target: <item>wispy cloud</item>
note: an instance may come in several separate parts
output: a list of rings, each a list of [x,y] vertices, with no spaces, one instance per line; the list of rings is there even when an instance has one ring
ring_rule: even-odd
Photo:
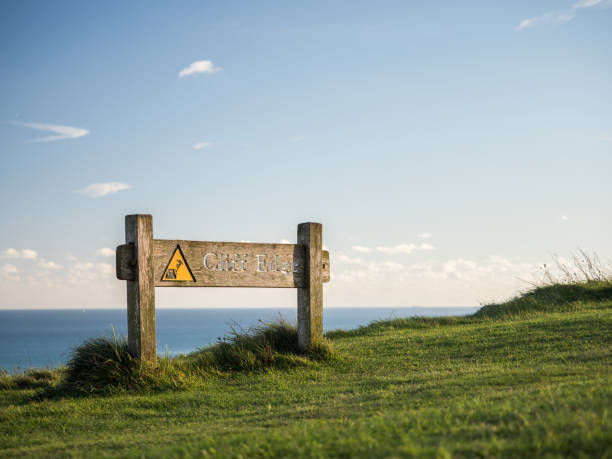
[[[358,245],[356,245],[351,248],[354,251],[362,253],[370,253],[374,250],[372,248]]]
[[[571,7],[580,9],[581,8],[589,8],[607,2],[602,2],[602,0],[582,0],[577,2]]]
[[[124,190],[131,188],[131,185],[125,183],[119,182],[108,182],[104,183],[97,183],[91,184],[82,189],[75,191],[81,194],[94,198],[102,197],[111,194]]]
[[[202,143],[198,143],[194,144],[192,148],[195,150],[199,150],[207,148],[212,146],[213,144],[210,142],[200,142]]]
[[[90,132],[86,129],[76,127],[59,125],[36,123],[31,123],[13,122],[13,124],[34,129],[51,132],[57,134],[46,137],[30,140],[30,142],[44,142],[68,139],[73,139],[85,136]]]
[[[96,251],[97,254],[106,257],[111,257],[115,256],[115,250],[108,248],[104,247],[106,248],[101,248]]]
[[[539,25],[546,24],[563,24],[568,22],[572,20],[575,16],[572,12],[568,12],[566,13],[547,13],[537,16],[525,19],[520,22],[514,29],[518,31],[529,28]]]
[[[428,239],[432,237],[432,234],[428,232],[424,232],[417,235],[417,237],[421,239]]]
[[[612,0],[581,0],[574,3],[569,10],[557,12],[549,12],[536,16],[522,20],[515,28],[515,30],[519,31],[540,25],[551,24],[564,24],[574,19],[579,11],[598,6],[607,6],[612,5]]]
[[[292,137],[288,140],[291,142],[295,143],[300,142],[304,140],[305,140],[305,136],[301,135],[297,135],[297,136]]]
[[[214,65],[212,61],[208,60],[202,60],[200,61],[196,61],[192,63],[187,67],[181,70],[178,76],[181,78],[186,76],[198,74],[203,73],[212,74],[217,72],[221,70],[221,68]]]
[[[561,221],[568,221],[569,219],[569,217],[565,215],[564,215],[560,217]]]
[[[38,257],[38,253],[31,249],[24,249],[20,251],[13,248],[9,248],[5,250],[0,258],[15,259],[35,259]]]
[[[384,253],[391,254],[410,254],[417,250],[433,250],[436,248],[432,245],[427,243],[415,244],[411,243],[407,244],[403,243],[395,246],[387,247],[381,246],[377,247],[377,251]]]

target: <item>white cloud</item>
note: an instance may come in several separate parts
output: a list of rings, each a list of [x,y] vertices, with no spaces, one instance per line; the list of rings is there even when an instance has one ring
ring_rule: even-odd
[[[100,255],[106,257],[111,257],[115,256],[115,250],[114,250],[110,248],[101,248],[96,251],[98,255]]]
[[[580,0],[573,4],[570,10],[558,12],[549,12],[533,17],[525,19],[518,24],[514,29],[518,31],[539,25],[550,24],[564,24],[570,21],[576,17],[576,14],[582,10],[597,6],[612,5],[612,0]]]
[[[523,29],[531,27],[537,23],[537,18],[530,18],[522,20],[516,27],[515,30],[523,30]]]
[[[368,247],[357,245],[356,245],[351,248],[354,251],[364,253],[370,253],[374,250],[373,249]]]
[[[417,237],[423,239],[428,239],[432,237],[432,234],[427,232],[425,232],[418,234]]]
[[[336,262],[350,264],[362,264],[366,263],[362,260],[363,259],[350,257],[345,254],[341,252],[337,252],[339,253],[332,254],[331,257],[333,262]]]
[[[203,142],[195,144],[194,144],[192,148],[195,150],[199,150],[207,148],[213,145],[211,142]]]
[[[289,141],[295,143],[300,142],[304,140],[305,140],[305,136],[301,135],[300,135],[289,138]]]
[[[209,60],[202,60],[200,61],[196,61],[192,63],[187,67],[183,69],[179,72],[179,77],[183,77],[195,74],[204,73],[212,74],[218,72],[222,68],[214,66],[213,62]]]
[[[19,270],[16,266],[7,263],[0,267],[0,278],[8,281],[11,283],[20,282],[21,278],[18,274]]]
[[[97,268],[100,273],[101,274],[105,276],[114,275],[115,271],[113,265],[112,265],[108,263],[97,263]]]
[[[58,270],[63,268],[64,267],[58,264],[53,261],[48,261],[44,259],[41,259],[40,263],[38,265],[40,268],[52,270]]]
[[[378,246],[377,249],[379,252],[391,254],[410,254],[416,250],[434,250],[435,248],[433,245],[425,243],[417,244],[409,243],[411,244],[403,243],[398,245],[390,247]]]
[[[36,251],[29,249],[23,249],[21,252],[22,257],[25,259],[36,259],[38,255]]]
[[[608,135],[602,135],[597,138],[602,141],[612,142],[612,136]]]
[[[104,263],[78,262],[70,265],[68,278],[71,283],[78,283],[84,281],[93,281],[105,278],[111,278],[114,272],[112,264]]]
[[[3,254],[3,258],[10,258],[14,259],[22,257],[21,256],[20,252],[13,248],[9,248],[5,250]]]
[[[14,122],[14,124],[26,127],[55,133],[56,135],[31,140],[31,142],[44,142],[67,139],[72,139],[82,137],[88,135],[89,131],[86,129],[75,127],[59,125],[36,123],[28,123]]]
[[[282,244],[291,244],[291,241],[290,241],[286,239],[283,239],[279,242]]]
[[[1,258],[18,259],[36,259],[38,255],[37,252],[31,249],[24,249],[20,251],[13,248],[7,248],[3,253]]]
[[[478,269],[479,265],[475,262],[470,260],[458,259],[452,259],[445,262],[442,266],[442,272],[446,274],[457,276],[462,276],[464,273],[473,271]]]
[[[120,182],[107,182],[105,183],[97,183],[91,184],[80,190],[77,190],[77,192],[93,198],[101,197],[131,188],[131,185]]]
[[[398,271],[402,269],[403,265],[400,264],[395,262],[388,261],[384,261],[378,265],[378,269],[380,269],[390,271]]]
[[[3,265],[0,271],[3,275],[8,276],[12,274],[15,274],[19,272],[18,268],[15,266],[9,263]]]
[[[337,292],[351,299],[352,305],[411,305],[430,306],[470,305],[475,306],[480,302],[506,297],[529,285],[520,279],[530,279],[537,271],[537,265],[528,263],[512,261],[501,256],[494,255],[482,260],[475,260],[459,258],[408,264],[402,264],[389,261],[370,261],[360,264],[335,264],[334,275],[334,283],[328,297],[331,302],[341,301],[346,304],[346,300],[334,298]]]
[[[539,16],[534,17],[525,19],[518,24],[514,29],[518,31],[529,28],[539,25],[544,24],[563,24],[569,22],[576,16],[571,13],[547,13]]]
[[[569,220],[569,217],[564,215],[559,218],[563,221],[565,221]]]
[[[589,8],[597,5],[602,4],[602,0],[581,0],[571,6],[574,8]]]

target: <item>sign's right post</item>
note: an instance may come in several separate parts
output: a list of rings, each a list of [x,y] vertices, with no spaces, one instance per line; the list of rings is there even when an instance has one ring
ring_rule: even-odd
[[[298,322],[298,344],[300,349],[304,351],[323,337],[323,290],[322,267],[322,224],[309,222],[298,225],[297,238],[297,243],[304,246],[306,251],[305,262],[306,287],[298,288],[297,296],[298,308],[297,314]]]

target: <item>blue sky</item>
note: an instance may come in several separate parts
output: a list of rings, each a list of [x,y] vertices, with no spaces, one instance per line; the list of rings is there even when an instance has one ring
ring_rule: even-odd
[[[152,213],[155,237],[211,240],[294,241],[298,222],[317,221],[324,223],[324,241],[332,255],[332,282],[325,287],[327,306],[473,305],[507,296],[527,285],[516,278],[533,277],[554,252],[568,257],[580,247],[608,260],[612,257],[610,199],[612,192],[612,1],[446,2],[41,2],[3,2],[0,8],[0,156],[0,307],[124,307],[124,283],[114,279],[113,248],[124,241],[123,216],[132,213]],[[295,292],[274,290],[158,289],[158,306],[293,306]]]

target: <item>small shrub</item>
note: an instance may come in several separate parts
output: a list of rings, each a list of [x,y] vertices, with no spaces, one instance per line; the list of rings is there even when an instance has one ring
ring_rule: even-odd
[[[245,330],[238,330],[232,327],[230,332],[216,344],[191,355],[194,366],[236,371],[243,370],[254,370],[275,367],[302,366],[308,365],[317,360],[326,360],[332,358],[334,353],[330,342],[324,339],[314,344],[306,352],[302,352],[298,346],[297,327],[281,319],[273,323],[263,324],[259,326]]]
[[[331,344],[326,340],[317,343],[304,353],[300,351],[297,345],[297,328],[282,320],[271,324],[265,324],[245,331],[232,328],[230,333],[214,345],[189,355],[175,358],[164,357],[158,358],[156,365],[143,365],[129,352],[126,340],[122,338],[99,338],[88,340],[82,345],[74,349],[67,364],[64,385],[66,389],[87,393],[120,390],[147,389],[163,390],[168,389],[182,389],[200,384],[211,374],[215,374],[221,371],[247,371],[271,368],[286,368],[311,365],[313,361],[330,359],[333,355]]]
[[[129,352],[127,342],[124,338],[115,337],[111,339],[102,337],[85,341],[82,345],[74,349],[67,364],[65,383],[69,388],[88,392],[108,389],[113,387],[125,389],[133,389],[141,387],[143,383],[139,362]]]

